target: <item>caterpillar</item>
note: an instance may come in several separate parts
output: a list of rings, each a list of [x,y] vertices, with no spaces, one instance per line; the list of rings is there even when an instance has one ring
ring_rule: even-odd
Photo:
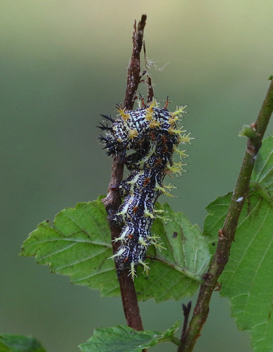
[[[168,100],[164,108],[160,108],[155,99],[149,105],[144,105],[133,111],[124,109],[118,105],[118,115],[116,119],[106,115],[100,115],[111,122],[111,126],[101,124],[100,129],[106,132],[98,138],[103,143],[108,155],[116,155],[121,157],[130,173],[118,186],[118,190],[123,202],[119,208],[114,220],[121,229],[121,235],[114,241],[119,241],[120,245],[118,250],[113,256],[117,265],[118,274],[125,269],[129,269],[129,273],[133,279],[136,274],[136,266],[141,264],[148,275],[149,266],[145,262],[147,249],[151,245],[162,248],[156,237],[151,235],[151,227],[155,218],[161,216],[154,208],[158,197],[162,194],[170,195],[169,190],[172,186],[163,186],[163,180],[168,173],[182,174],[182,162],[174,163],[172,159],[175,151],[179,153],[181,157],[186,157],[185,151],[179,150],[177,145],[187,143],[192,138],[176,125],[184,110],[185,106],[180,106],[174,113],[167,110]]]

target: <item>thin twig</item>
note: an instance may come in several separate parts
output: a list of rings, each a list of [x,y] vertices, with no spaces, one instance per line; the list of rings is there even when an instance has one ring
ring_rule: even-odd
[[[147,74],[147,103],[151,103],[153,101],[154,97],[154,93],[152,83],[151,77]]]
[[[208,271],[204,276],[205,282],[201,285],[197,302],[193,312],[193,316],[186,333],[183,345],[179,347],[178,352],[191,352],[201,332],[203,326],[206,321],[209,311],[209,305],[212,293],[217,285],[218,279],[222,272],[229,258],[231,245],[234,239],[239,217],[245,200],[248,194],[249,184],[257,153],[261,146],[263,137],[273,110],[273,79],[271,83],[256,122],[251,125],[255,133],[254,137],[248,138],[247,147],[239,175],[225,221],[223,227],[219,232],[217,249]]]
[[[183,312],[184,318],[183,326],[180,340],[181,344],[179,347],[180,349],[183,346],[186,335],[186,333],[188,325],[189,316],[191,308],[191,306],[192,302],[190,301],[187,305],[187,306],[183,304],[182,305]],[[179,352],[179,349],[178,350]]]
[[[143,45],[144,57],[146,69],[147,69],[147,70],[143,72],[145,72],[147,76],[147,82],[146,80],[147,88],[147,103],[151,103],[153,101],[154,97],[154,92],[152,84],[152,80],[150,76],[149,76],[147,72],[148,70],[147,64],[147,60],[146,49],[145,41],[144,40]]]
[[[127,83],[125,96],[124,103],[124,108],[132,110],[135,101],[137,98],[137,94],[136,94],[140,80],[141,76],[140,71],[140,53],[142,48],[143,40],[143,35],[147,17],[146,15],[142,15],[140,22],[139,21],[137,29],[136,27],[136,20],[134,24],[133,41],[133,50],[131,59],[128,68]]]
[[[127,84],[124,102],[124,108],[131,110],[137,97],[136,94],[140,80],[140,55],[143,39],[143,33],[146,22],[146,15],[142,15],[141,20],[136,28],[136,20],[134,24],[133,41],[133,53],[128,68]],[[107,196],[102,200],[107,212],[109,225],[110,226],[113,249],[114,253],[118,250],[119,243],[112,240],[120,236],[120,229],[114,224],[112,220],[115,214],[116,214],[121,203],[121,200],[117,191],[117,185],[122,181],[123,177],[124,164],[119,159],[116,155],[113,159],[111,178]],[[124,312],[128,326],[133,328],[138,331],[142,331],[143,327],[142,323],[133,281],[129,274],[128,270],[124,270],[119,276],[119,281]]]

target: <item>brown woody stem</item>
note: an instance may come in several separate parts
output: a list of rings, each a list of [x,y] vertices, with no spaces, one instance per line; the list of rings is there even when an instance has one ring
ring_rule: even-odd
[[[254,137],[248,138],[247,147],[230,205],[224,223],[223,228],[219,230],[219,239],[216,252],[207,273],[204,276],[205,282],[201,285],[196,305],[193,312],[193,316],[181,345],[178,349],[178,352],[191,352],[201,332],[203,326],[206,321],[209,311],[209,305],[212,294],[217,285],[218,279],[229,259],[231,245],[234,239],[239,217],[245,200],[248,194],[249,184],[257,153],[261,147],[263,137],[273,110],[273,81],[271,77],[271,83],[256,122],[250,125],[257,131]]]
[[[124,102],[124,109],[132,110],[135,101],[137,97],[136,93],[140,82],[140,53],[142,48],[144,27],[146,23],[146,15],[142,15],[141,20],[136,27],[136,20],[134,24],[133,41],[133,50],[131,59],[128,68],[127,84]],[[111,233],[114,254],[117,251],[119,244],[113,241],[115,238],[120,237],[120,228],[116,227],[112,220],[115,214],[116,214],[121,203],[121,200],[117,191],[117,185],[122,181],[123,177],[124,164],[115,156],[113,160],[111,178],[107,196],[103,199],[103,203],[106,209]],[[119,277],[119,281],[124,312],[127,323],[128,326],[133,328],[138,331],[144,330],[141,319],[133,280],[129,274],[128,270],[124,270]]]

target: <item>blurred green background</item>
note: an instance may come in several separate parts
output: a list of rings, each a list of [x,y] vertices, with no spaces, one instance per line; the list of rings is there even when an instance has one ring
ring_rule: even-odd
[[[66,352],[79,351],[77,345],[89,338],[94,328],[125,323],[119,298],[100,298],[99,292],[83,287],[70,285],[69,278],[50,274],[48,267],[37,266],[33,258],[18,257],[21,244],[38,223],[46,219],[53,220],[55,214],[66,207],[73,207],[78,202],[93,200],[107,191],[112,160],[107,157],[98,142],[99,131],[96,127],[101,114],[114,114],[115,104],[124,100],[127,67],[132,49],[131,39],[134,19],[139,20],[143,12],[148,16],[145,37],[148,57],[156,61],[159,67],[169,62],[164,71],[150,71],[154,84],[156,98],[162,102],[168,94],[173,102],[169,109],[174,111],[176,104],[188,105],[183,125],[196,139],[189,148],[188,172],[173,182],[179,187],[175,192],[178,198],[170,202],[176,211],[182,210],[192,222],[202,226],[206,214],[205,206],[216,197],[233,189],[245,148],[247,139],[237,137],[240,127],[255,120],[269,85],[268,77],[272,74],[273,40],[273,1],[197,0],[137,0],[0,0],[1,88],[0,154],[1,164],[0,331],[5,333],[28,334],[40,339],[48,352]],[[249,333],[237,331],[235,321],[231,318],[227,301],[216,292],[213,297],[210,315],[194,351],[250,351]],[[156,305],[153,300],[140,304],[144,327],[150,329],[165,330],[177,320],[182,321],[181,302],[171,301]],[[156,351],[176,351],[175,346],[163,345],[152,349]],[[266,134],[273,132],[272,123]]]

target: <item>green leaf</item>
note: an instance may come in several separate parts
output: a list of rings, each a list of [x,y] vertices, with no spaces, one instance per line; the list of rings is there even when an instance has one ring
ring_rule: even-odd
[[[84,352],[141,352],[142,349],[151,347],[161,342],[173,342],[177,344],[177,339],[173,336],[178,327],[179,321],[176,324],[164,332],[154,331],[137,331],[133,329],[126,326],[121,326],[119,325],[112,328],[102,328],[94,330],[94,335],[86,342],[80,345],[80,349]]]
[[[25,256],[35,256],[37,263],[49,265],[52,272],[70,276],[72,284],[85,285],[95,289],[100,289],[103,296],[115,296],[119,295],[119,286],[113,261],[107,259],[112,255],[111,236],[107,221],[105,209],[100,198],[96,201],[87,203],[78,203],[75,208],[67,208],[57,214],[52,227],[45,221],[38,225],[37,229],[31,233],[23,245],[21,254]]]
[[[273,210],[264,199],[253,195],[250,199],[250,207],[246,204],[244,208],[244,212],[240,218],[241,222],[236,232],[235,242],[232,246],[230,259],[220,279],[223,284],[221,294],[229,298],[232,305],[232,313],[236,318],[238,327],[243,330],[251,330],[252,342],[255,351],[268,352],[273,350],[273,321],[271,318],[271,313],[273,305],[273,241],[272,237],[273,221]]]
[[[273,201],[273,198],[271,194],[273,190],[273,136],[272,136],[265,139],[259,152],[255,163],[250,185],[250,189],[262,196],[264,198],[272,205]]]
[[[5,334],[1,334],[0,337],[0,352],[45,352],[44,348],[42,346],[39,341],[38,342],[35,338],[28,336],[17,335]]]
[[[232,314],[235,318],[239,329],[250,330],[254,350],[258,352],[268,352],[273,350],[273,320],[271,316],[273,305],[273,239],[272,235],[273,223],[273,210],[270,193],[273,185],[273,137],[268,137],[259,152],[252,177],[252,187],[256,183],[244,205],[239,221],[229,260],[219,280],[222,284],[221,294],[230,300]],[[209,214],[205,220],[204,231],[211,246],[217,239],[218,230],[222,228],[231,198],[231,194],[218,198],[207,207]]]
[[[235,237],[235,242],[232,244],[230,258],[219,280],[222,283],[221,294],[230,299],[232,314],[236,319],[239,330],[251,330],[252,342],[255,351],[260,352],[268,352],[273,350],[273,322],[271,315],[273,304],[273,241],[272,237],[273,221],[273,209],[264,198],[255,195],[252,195],[244,206],[237,229]],[[210,213],[209,220],[205,222],[206,231],[217,234],[219,229],[219,220],[225,217],[231,197],[231,194],[219,198],[208,207]]]
[[[138,267],[139,278],[135,280],[136,291],[140,293],[142,301],[153,297],[158,302],[173,298],[177,300],[185,296],[190,296],[197,290],[202,279],[203,274],[207,268],[211,257],[209,251],[208,246],[197,225],[192,226],[183,213],[175,213],[168,204],[161,205],[157,204],[157,210],[160,209],[166,211],[170,221],[164,223],[158,219],[155,220],[152,229],[152,233],[160,237],[166,250],[159,250],[152,246],[149,248],[147,255],[150,268],[148,280],[141,274],[142,268]]]
[[[116,296],[120,294],[119,286],[113,260],[108,259],[112,254],[111,237],[108,225],[106,213],[100,197],[97,201],[77,204],[75,208],[66,208],[55,216],[53,226],[50,226],[48,221],[41,223],[36,230],[32,232],[24,243],[22,249],[22,256],[35,256],[37,263],[49,265],[53,272],[70,276],[72,283],[89,286],[94,289],[100,289],[103,296]],[[159,250],[151,246],[147,254],[147,261],[150,267],[149,278],[144,274],[141,265],[137,269],[137,276],[135,284],[139,300],[146,300],[153,297],[157,302],[173,298],[178,300],[187,295],[193,295],[202,280],[202,276],[208,265],[210,258],[208,246],[199,229],[196,225],[192,226],[182,213],[174,213],[168,205],[162,206],[158,205],[158,209],[167,211],[170,221],[165,225],[160,219],[155,220],[152,230],[153,235],[160,236],[166,250]]]
[[[257,157],[252,175],[252,181],[255,182],[259,183],[261,186],[269,191],[273,191],[273,136],[270,136],[264,140],[261,148],[257,156]]]
[[[232,193],[228,193],[227,195],[217,198],[209,204],[206,208],[208,214],[206,218],[205,218],[203,234],[209,244],[211,253],[214,253],[216,249],[218,238],[218,232],[223,226],[224,221],[230,204]]]

